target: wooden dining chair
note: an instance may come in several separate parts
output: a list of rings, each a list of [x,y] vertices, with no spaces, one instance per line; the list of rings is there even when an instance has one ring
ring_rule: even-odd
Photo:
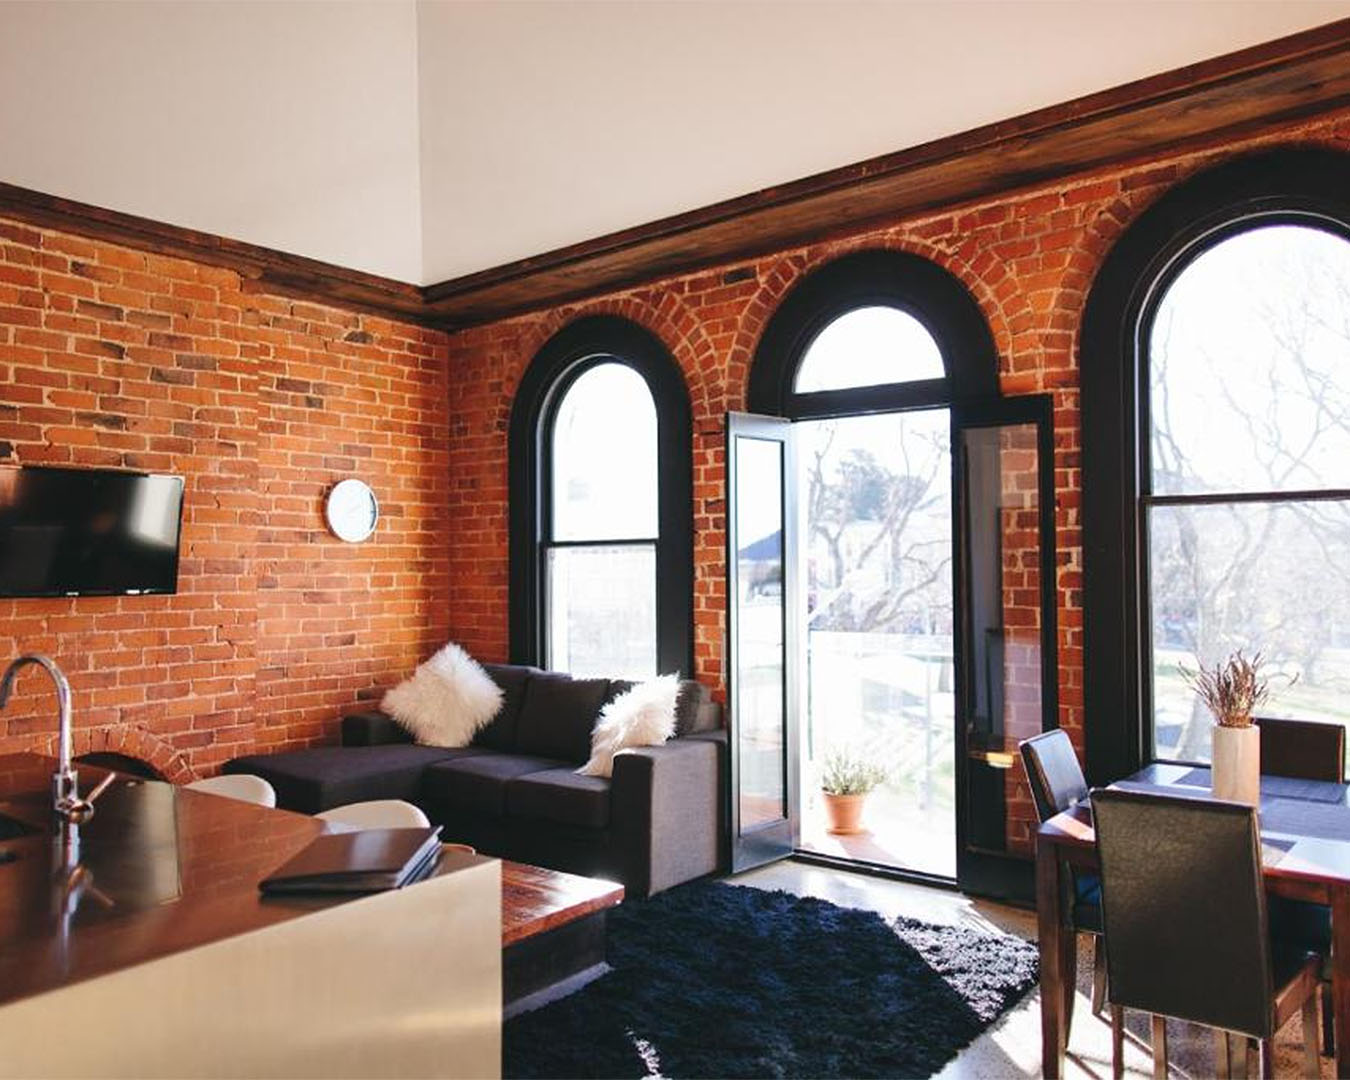
[[[1260,731],[1261,770],[1263,774],[1320,781],[1343,782],[1346,734],[1343,726],[1337,723],[1278,718],[1253,718]],[[1270,900],[1269,915],[1273,933],[1297,942],[1323,955],[1322,1016],[1322,1051],[1329,1056],[1334,1054],[1335,1043],[1332,1010],[1330,959],[1331,955],[1331,924],[1329,908],[1325,905],[1273,896]]]
[[[1278,718],[1253,718],[1260,732],[1260,750],[1261,770],[1264,774],[1321,781],[1344,782],[1345,727],[1337,723]]]
[[[1069,736],[1061,729],[1054,729],[1023,741],[1018,745],[1040,825],[1088,796],[1088,788]],[[1097,1016],[1102,1015],[1106,992],[1106,967],[1099,939],[1101,924],[1098,881],[1095,875],[1076,871],[1073,875],[1072,925],[1076,931],[1089,935],[1092,941],[1093,971],[1092,1012]],[[1074,972],[1070,971],[1064,985],[1064,1011],[1066,1035],[1071,1024],[1076,983]],[[1076,969],[1076,950],[1072,961]]]
[[[1208,799],[1108,789],[1092,791],[1091,799],[1100,865],[1103,926],[1113,1033],[1113,1076],[1123,1077],[1123,1009],[1137,1009],[1152,1015],[1154,1077],[1166,1078],[1166,1016],[1215,1028],[1218,1071],[1231,1076],[1231,1035],[1237,1036],[1244,1059],[1255,1040],[1264,1077],[1273,1076],[1273,1036],[1297,1010],[1302,1014],[1305,1050],[1304,1064],[1309,1077],[1320,1075],[1316,1043],[1319,958],[1305,951],[1273,945],[1268,926],[1256,808]]]

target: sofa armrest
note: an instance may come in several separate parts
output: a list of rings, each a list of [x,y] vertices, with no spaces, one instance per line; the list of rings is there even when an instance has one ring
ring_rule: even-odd
[[[367,746],[413,742],[412,738],[390,715],[378,710],[370,710],[344,715],[342,721],[341,746]]]
[[[611,789],[611,817],[613,833],[625,865],[624,882],[635,896],[648,896],[671,886],[719,870],[722,860],[725,786],[722,763],[723,744],[707,735],[678,737],[660,746],[624,749],[615,755]]]

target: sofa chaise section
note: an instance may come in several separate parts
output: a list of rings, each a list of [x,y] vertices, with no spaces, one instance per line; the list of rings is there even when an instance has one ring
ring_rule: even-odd
[[[451,749],[421,746],[402,741],[388,744],[313,748],[270,755],[249,755],[230,760],[222,767],[225,773],[246,773],[260,776],[274,786],[279,806],[313,815],[339,805],[371,799],[400,799],[415,801],[424,770],[433,763],[484,753],[478,748]]]

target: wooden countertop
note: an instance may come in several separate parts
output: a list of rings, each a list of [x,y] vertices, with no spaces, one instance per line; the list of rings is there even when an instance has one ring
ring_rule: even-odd
[[[93,819],[79,828],[79,859],[72,872],[49,806],[53,760],[34,754],[0,756],[0,1004],[295,918],[342,901],[330,898],[262,898],[257,883],[325,830],[323,822],[304,815],[257,806],[162,783],[121,776],[97,799]],[[108,773],[102,768],[80,766],[80,791],[87,792]],[[442,872],[480,860],[478,856],[448,854]],[[15,838],[17,821],[32,830]]]

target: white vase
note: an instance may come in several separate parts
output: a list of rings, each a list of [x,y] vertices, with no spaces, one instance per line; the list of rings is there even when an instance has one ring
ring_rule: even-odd
[[[1244,727],[1232,727],[1215,724],[1212,733],[1212,793],[1215,798],[1259,807],[1260,789],[1260,731],[1254,724]]]

